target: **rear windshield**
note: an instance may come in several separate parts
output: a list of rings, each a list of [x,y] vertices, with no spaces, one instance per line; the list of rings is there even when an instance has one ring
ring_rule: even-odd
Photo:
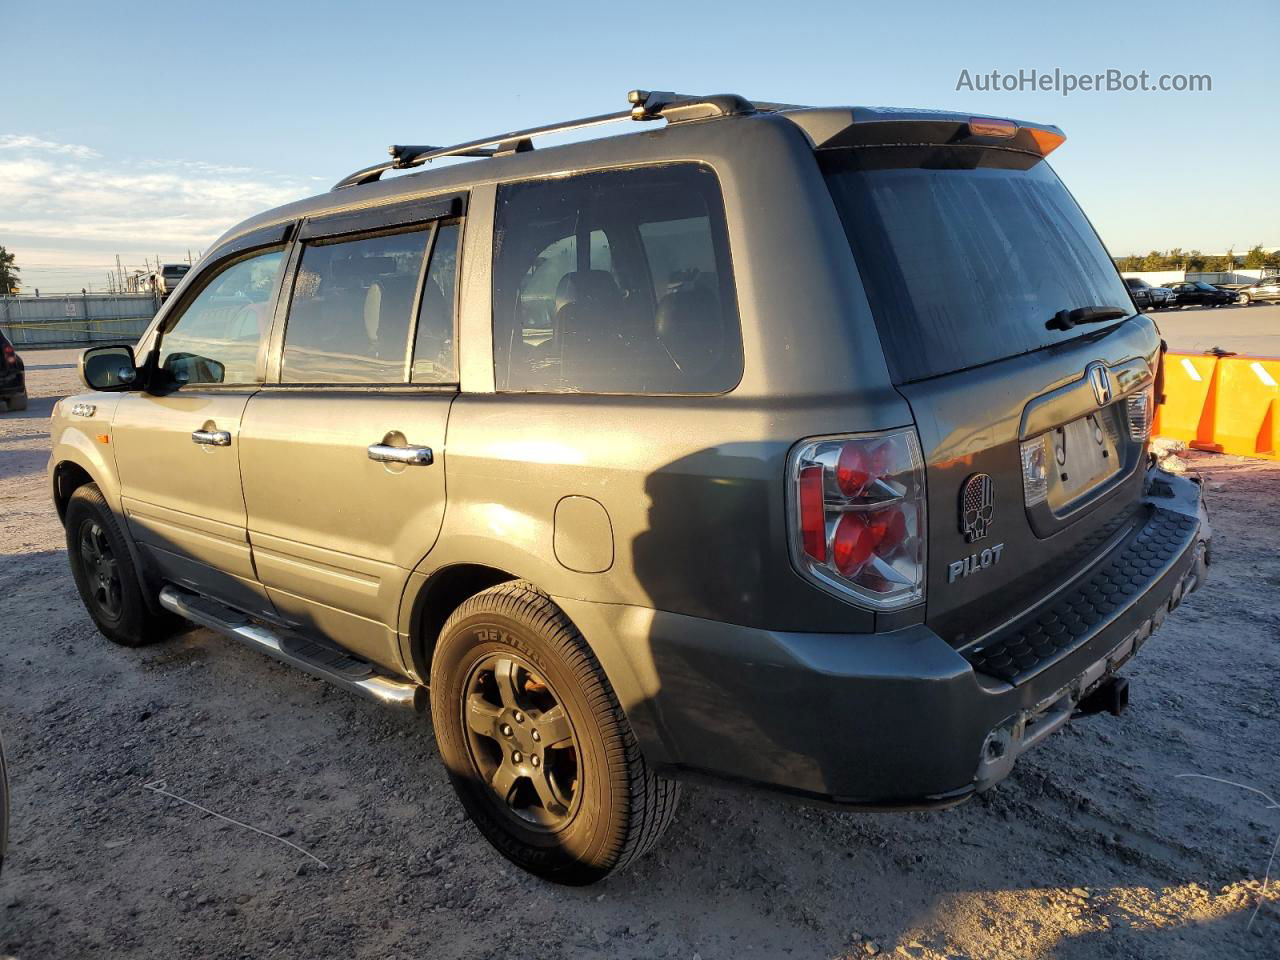
[[[1079,326],[1067,331],[1047,329],[1046,322],[1059,311],[1089,306],[1115,306],[1133,312],[1131,299],[1108,254],[1083,213],[1045,161],[1022,153],[964,146],[916,147],[909,146],[823,151],[819,157],[854,254],[896,382],[909,382],[972,367],[1099,331],[1099,325]]]

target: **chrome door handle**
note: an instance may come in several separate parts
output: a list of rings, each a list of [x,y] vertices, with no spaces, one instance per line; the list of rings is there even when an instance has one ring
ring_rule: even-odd
[[[433,452],[430,447],[399,447],[381,443],[368,446],[368,459],[378,462],[425,466],[433,464],[434,460]]]
[[[197,444],[204,445],[226,447],[231,445],[231,435],[229,431],[206,430],[195,430],[191,435],[192,441]]]

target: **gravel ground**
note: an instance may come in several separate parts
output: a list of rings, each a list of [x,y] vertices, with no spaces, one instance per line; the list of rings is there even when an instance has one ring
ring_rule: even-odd
[[[1280,797],[1280,626],[1275,504],[1280,501],[1280,464],[1207,456],[1192,461],[1211,491],[1217,556],[1209,585],[1187,601],[1129,667],[1134,703],[1124,717],[1079,720],[1028,756],[995,792],[948,812],[903,815],[837,814],[709,789],[691,789],[661,848],[627,872],[589,889],[563,889],[524,876],[494,854],[461,814],[439,765],[428,721],[394,715],[200,629],[142,651],[113,647],[97,635],[82,611],[66,568],[62,532],[46,494],[47,420],[54,397],[76,389],[73,353],[27,353],[33,402],[27,414],[0,414],[0,723],[9,756],[14,802],[10,855],[0,882],[0,958],[483,957],[895,957],[1232,958],[1280,956],[1280,890],[1261,881],[1280,828],[1280,810],[1244,788],[1180,775],[1224,778]],[[161,780],[169,792],[295,843],[322,861],[149,789]]]

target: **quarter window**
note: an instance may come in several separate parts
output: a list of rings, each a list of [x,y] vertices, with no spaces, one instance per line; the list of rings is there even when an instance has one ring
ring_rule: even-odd
[[[258,352],[271,321],[270,310],[272,295],[283,258],[282,250],[274,250],[239,260],[215,275],[186,307],[176,321],[161,337],[162,366],[178,383],[239,385],[257,382]]]
[[[720,190],[712,170],[694,163],[587,174],[569,178],[513,184],[499,188],[495,235],[494,304],[495,379],[498,390],[646,394],[720,393],[734,387],[742,374],[741,340]]]
[[[439,225],[432,248],[430,264],[422,294],[415,343],[412,376],[413,383],[456,383],[455,314],[459,229],[457,222]]]

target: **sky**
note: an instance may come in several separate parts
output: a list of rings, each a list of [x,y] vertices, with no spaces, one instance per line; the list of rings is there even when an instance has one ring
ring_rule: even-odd
[[[1054,123],[1068,136],[1051,160],[1115,256],[1173,247],[1211,252],[1280,246],[1280,125],[1273,122],[1280,65],[1263,41],[1274,29],[1275,0],[1245,0],[1208,15],[1202,2],[955,3],[926,0],[868,3],[649,2],[641,5],[592,2],[356,4],[308,0],[149,4],[0,0],[5,108],[0,114],[0,244],[16,255],[24,292],[104,289],[118,253],[128,269],[149,260],[185,261],[238,221],[265,208],[324,191],[351,170],[382,160],[389,142],[452,143],[546,122],[623,109],[629,88],[735,93],[771,101],[928,107]],[[992,90],[980,77],[1031,70],[1077,74],[1209,75],[1211,91]]]

